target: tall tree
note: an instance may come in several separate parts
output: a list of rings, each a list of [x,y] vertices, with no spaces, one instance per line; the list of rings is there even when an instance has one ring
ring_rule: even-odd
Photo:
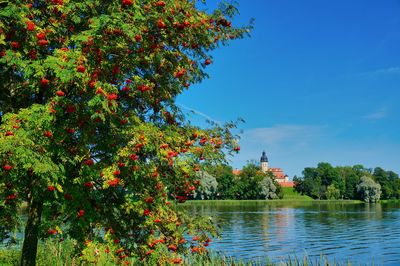
[[[224,199],[233,199],[234,195],[233,191],[234,181],[233,170],[231,166],[224,164],[219,164],[217,165],[211,166],[207,168],[207,170],[211,175],[215,176],[218,184],[217,189],[217,198]]]
[[[377,183],[370,177],[366,176],[362,176],[360,180],[360,184],[357,185],[357,190],[360,195],[361,199],[362,199],[366,202],[377,202],[380,200],[381,192],[381,186]]]
[[[194,192],[193,197],[196,199],[202,199],[200,200],[209,199],[215,199],[216,196],[218,183],[215,177],[204,171],[200,171],[202,172],[199,172],[198,176],[200,183],[200,184]]]
[[[303,185],[303,189],[305,189],[301,192],[303,193],[310,196],[311,197],[320,199],[323,195],[323,186],[321,178],[316,168],[314,168],[308,167],[304,169],[303,174],[303,180],[304,178]]]
[[[338,168],[334,168],[331,164],[324,162],[323,163],[319,163],[317,167],[318,174],[321,178],[321,183],[324,188],[327,188],[329,185],[334,184],[337,189],[338,187],[339,191],[343,191],[345,186],[344,178],[343,180],[336,169]]]
[[[267,173],[263,173],[258,165],[254,162],[250,161],[246,166],[244,166],[238,177],[235,179],[234,184],[233,190],[236,198],[239,199],[253,200],[256,199],[272,199],[277,198],[280,191],[280,187],[278,183],[272,179],[273,174],[271,172]]]
[[[336,185],[334,184],[332,184],[327,187],[326,196],[327,199],[332,199],[336,200],[339,199],[340,195],[340,190],[334,186]]]
[[[175,97],[192,84],[200,82],[206,76],[205,67],[212,62],[209,52],[233,39],[240,38],[249,31],[249,27],[241,28],[234,27],[229,20],[238,12],[234,6],[225,4],[211,13],[200,10],[194,1],[181,0],[171,1],[141,0],[66,0],[3,1],[0,13],[0,110],[4,116],[0,129],[0,236],[5,239],[18,225],[17,210],[23,202],[28,203],[28,219],[26,223],[21,265],[35,265],[38,236],[58,238],[69,236],[81,243],[95,239],[124,250],[144,263],[157,252],[155,245],[173,246],[178,253],[184,249],[183,238],[185,233],[198,233],[199,250],[208,237],[204,230],[211,227],[182,213],[168,202],[168,194],[180,202],[184,201],[200,183],[196,174],[202,167],[204,161],[225,159],[223,149],[228,151],[237,150],[235,138],[230,132],[233,124],[202,129],[189,125],[175,103]],[[177,253],[164,253],[159,261],[179,260]],[[102,237],[102,229],[110,238]]]
[[[381,186],[382,194],[382,198],[385,199],[389,199],[393,197],[394,196],[394,192],[393,187],[394,183],[393,181],[389,179],[389,175],[385,170],[380,167],[376,167],[373,172],[373,178],[374,176],[376,182],[378,182]]]
[[[258,166],[254,162],[250,162],[245,166],[244,166],[238,177],[235,181],[234,192],[237,199],[259,199],[261,190],[258,184],[263,178],[263,174]]]
[[[387,171],[388,177],[389,180],[392,185],[393,192],[392,197],[394,197],[398,199],[400,198],[400,179],[398,174],[392,171]]]
[[[280,188],[276,181],[275,183],[271,176],[266,175],[261,181],[259,181],[260,190],[260,194],[261,198],[266,199],[277,199],[279,193],[278,188]]]

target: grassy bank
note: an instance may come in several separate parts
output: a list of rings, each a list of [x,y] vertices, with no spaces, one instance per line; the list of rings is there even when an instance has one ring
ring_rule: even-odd
[[[39,245],[37,261],[37,266],[97,266],[130,265],[130,266],[143,265],[173,265],[173,263],[169,264],[161,264],[155,258],[154,263],[143,263],[137,260],[126,258],[122,265],[121,260],[109,254],[92,255],[93,261],[89,263],[81,260],[74,250],[74,242],[67,240],[61,243],[49,240]],[[216,266],[226,265],[245,266],[259,266],[263,265],[270,266],[306,266],[311,265],[315,266],[344,265],[350,265],[350,263],[338,263],[329,261],[327,258],[322,256],[318,258],[312,259],[305,257],[304,258],[288,257],[278,262],[272,262],[267,258],[250,261],[244,261],[216,254],[212,254],[208,256],[195,254],[188,254],[183,257],[181,265]],[[0,249],[0,266],[15,266],[19,265],[20,251],[13,249]]]
[[[280,200],[283,201],[306,201],[325,202],[330,202],[334,203],[338,202],[343,203],[363,203],[363,201],[357,200],[347,200],[349,199],[343,200],[340,199],[336,200],[315,200],[312,198],[306,195],[302,195],[293,189],[294,188],[283,187],[282,189],[284,193],[284,195],[283,199]]]
[[[400,203],[400,199],[389,199],[387,200],[380,200],[380,203]]]
[[[357,200],[316,200],[306,195],[302,195],[296,191],[293,190],[293,188],[284,187],[282,188],[284,195],[282,199],[266,200],[191,200],[186,203],[191,204],[199,204],[222,205],[234,205],[257,204],[272,204],[289,202],[298,203],[306,203],[304,202],[313,203],[311,202],[318,203],[363,203],[363,201]]]
[[[299,201],[297,200],[304,201],[310,201],[314,200],[310,197],[306,195],[302,195],[296,191],[292,188],[288,187],[282,187],[283,192],[283,196],[284,195],[282,200],[292,200]]]
[[[209,206],[232,206],[261,205],[259,206],[267,205],[276,206],[291,207],[295,207],[310,206],[318,204],[363,204],[364,202],[357,200],[306,200],[284,199],[279,199],[275,200],[191,200],[178,206],[197,206],[195,205],[202,206],[206,205]]]

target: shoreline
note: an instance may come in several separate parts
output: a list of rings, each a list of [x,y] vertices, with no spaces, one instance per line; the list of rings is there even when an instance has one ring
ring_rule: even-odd
[[[182,204],[191,204],[212,203],[230,204],[235,203],[255,203],[259,204],[278,203],[331,203],[355,203],[359,204],[364,202],[360,200],[314,200],[302,199],[304,200],[298,199],[274,199],[270,200],[189,200]],[[387,203],[382,201],[377,203]]]

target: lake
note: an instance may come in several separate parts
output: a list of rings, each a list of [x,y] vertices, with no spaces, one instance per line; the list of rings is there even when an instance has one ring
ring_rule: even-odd
[[[258,260],[265,261],[265,257],[269,257],[272,261],[277,262],[289,257],[295,257],[302,258],[306,255],[313,259],[318,258],[324,254],[329,261],[345,262],[349,261],[357,264],[380,265],[400,265],[400,203],[385,203],[371,204],[315,201],[309,202],[280,202],[250,201],[229,204],[229,202],[192,202],[186,207],[193,213],[198,213],[215,218],[222,229],[221,239],[214,239],[210,246],[212,250],[247,261],[252,260]]]

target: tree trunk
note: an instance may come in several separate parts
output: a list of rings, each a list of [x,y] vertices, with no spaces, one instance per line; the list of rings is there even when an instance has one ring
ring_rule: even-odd
[[[36,266],[36,259],[38,243],[38,239],[39,227],[41,222],[41,218],[43,206],[43,202],[36,201],[33,197],[30,201],[28,213],[28,218],[27,223],[25,229],[25,233],[22,251],[21,258],[21,266]]]

